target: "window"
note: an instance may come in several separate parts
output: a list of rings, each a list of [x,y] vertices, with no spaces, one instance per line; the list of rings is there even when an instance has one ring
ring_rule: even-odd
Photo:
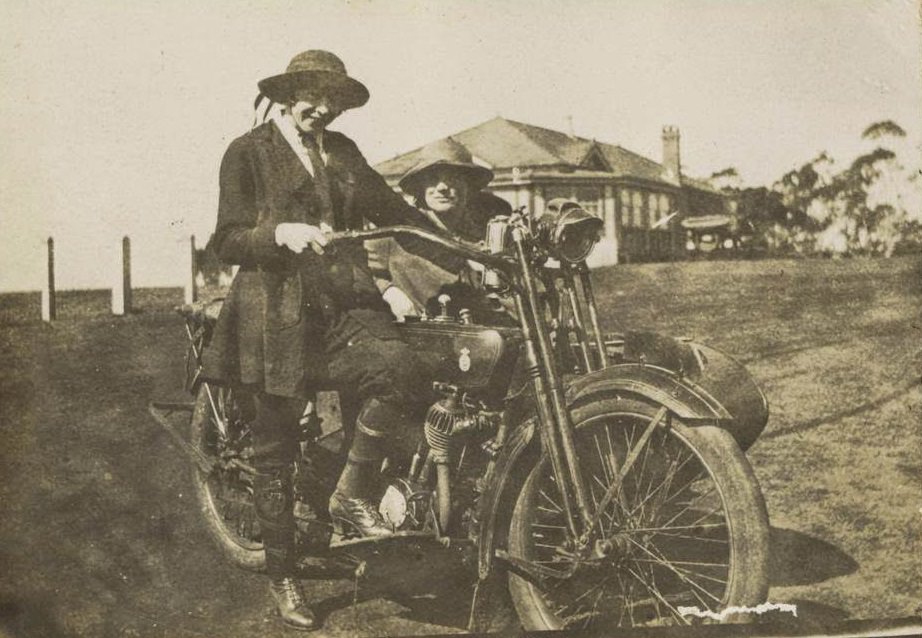
[[[673,213],[671,199],[668,195],[660,193],[659,198],[659,207],[660,217],[664,218]],[[659,228],[663,229],[667,231],[671,222],[668,222]]]
[[[584,210],[598,217],[602,216],[602,209],[601,205],[602,195],[602,188],[595,186],[582,186],[576,187],[568,185],[560,185],[558,184],[545,187],[545,197],[547,202],[555,198],[563,198],[576,201]]]
[[[565,185],[549,185],[544,188],[545,194],[545,201],[548,202],[556,198],[573,199],[572,191],[572,187]]]
[[[633,191],[632,196],[633,220],[633,226],[640,228],[644,228],[643,194],[639,191]]]
[[[601,188],[593,186],[582,186],[574,188],[574,198],[584,210],[597,217],[601,217],[601,203],[602,195]]]
[[[649,223],[651,227],[657,223],[660,219],[659,198],[657,193],[649,193],[648,198]]]
[[[620,189],[620,204],[621,226],[624,227],[630,227],[631,223],[631,192],[627,189]]]

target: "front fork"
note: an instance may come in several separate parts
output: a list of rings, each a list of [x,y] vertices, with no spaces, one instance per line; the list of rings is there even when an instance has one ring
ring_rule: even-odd
[[[514,296],[523,335],[526,365],[533,387],[537,410],[539,431],[543,448],[548,455],[557,484],[561,487],[561,494],[568,530],[574,539],[584,539],[586,532],[593,530],[595,513],[589,505],[586,486],[581,472],[573,435],[574,430],[566,404],[564,392],[556,366],[544,312],[539,299],[524,236],[525,230],[515,227],[512,233],[520,268],[521,278]]]

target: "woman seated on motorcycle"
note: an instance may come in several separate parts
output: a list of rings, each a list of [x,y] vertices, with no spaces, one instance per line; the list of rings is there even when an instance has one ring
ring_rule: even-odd
[[[430,144],[421,151],[422,160],[401,178],[398,184],[423,215],[446,234],[471,242],[478,242],[484,239],[487,222],[495,215],[509,215],[512,209],[507,202],[483,190],[493,177],[493,171],[473,162],[470,152],[461,144],[449,137]],[[377,284],[394,315],[399,319],[426,313],[436,316],[441,310],[437,298],[445,292],[452,298],[447,311],[454,317],[462,307],[469,309],[477,323],[503,323],[507,318],[477,286],[480,273],[472,262],[470,271],[460,276],[405,250],[392,237],[368,242],[369,260]]]

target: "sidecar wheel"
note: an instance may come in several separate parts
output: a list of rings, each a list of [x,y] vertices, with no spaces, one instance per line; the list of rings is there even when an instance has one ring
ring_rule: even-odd
[[[226,461],[238,458],[250,443],[249,423],[253,415],[252,405],[247,398],[225,387],[202,383],[198,392],[191,421],[190,442],[211,459],[224,461],[223,465],[217,465],[208,476],[195,466],[191,469],[194,492],[209,533],[229,560],[236,565],[249,570],[260,571],[265,568],[265,555],[253,504],[252,476],[245,468],[237,467]],[[217,424],[218,419],[224,422],[226,435],[222,434]]]
[[[594,543],[591,555],[583,558],[569,579],[546,578],[539,581],[509,573],[510,594],[526,631],[591,627],[684,625],[702,622],[698,616],[680,613],[679,606],[717,613],[730,606],[755,606],[765,601],[768,589],[768,518],[761,491],[749,464],[730,434],[714,426],[686,426],[673,418],[669,427],[656,429],[622,482],[622,499],[616,498],[602,517],[602,537]],[[611,397],[575,408],[572,413],[581,467],[593,504],[597,504],[657,411],[656,406],[629,398]],[[509,550],[512,556],[563,572],[572,565],[574,554],[565,525],[560,494],[546,456],[533,467],[517,500],[510,527]],[[728,616],[722,621],[744,621],[745,616]]]

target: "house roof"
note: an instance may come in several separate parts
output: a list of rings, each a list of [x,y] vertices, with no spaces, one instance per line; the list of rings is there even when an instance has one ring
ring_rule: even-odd
[[[542,170],[554,167],[565,168],[576,173],[643,179],[675,186],[675,178],[667,174],[663,165],[617,145],[597,141],[500,117],[496,117],[481,124],[452,135],[452,139],[464,145],[476,159],[496,171],[513,168]],[[398,178],[419,162],[421,147],[375,165],[376,170],[389,179]],[[683,184],[706,190],[714,190],[699,180],[691,180],[683,176]]]

